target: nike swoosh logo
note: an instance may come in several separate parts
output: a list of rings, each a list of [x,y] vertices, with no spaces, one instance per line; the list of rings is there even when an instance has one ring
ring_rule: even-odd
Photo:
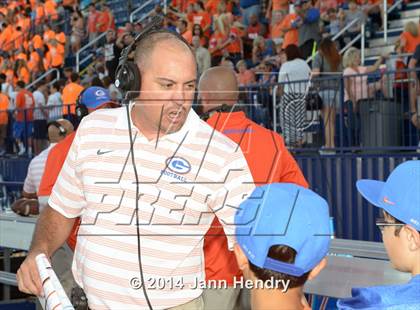
[[[97,152],[97,155],[101,155],[106,154],[112,152],[113,152],[113,150],[103,151],[100,150],[100,148]]]
[[[395,205],[395,203],[391,201],[386,197],[384,197],[383,200],[383,202],[391,205]]]

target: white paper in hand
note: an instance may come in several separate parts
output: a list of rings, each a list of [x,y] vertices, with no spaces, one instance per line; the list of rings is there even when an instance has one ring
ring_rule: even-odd
[[[41,281],[43,286],[44,298],[39,298],[41,304],[45,310],[75,310],[71,303],[64,290],[55,273],[52,268],[50,263],[45,254],[40,254],[36,257],[36,261]]]

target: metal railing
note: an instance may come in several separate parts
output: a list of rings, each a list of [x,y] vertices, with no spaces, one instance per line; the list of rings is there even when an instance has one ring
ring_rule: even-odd
[[[249,93],[243,101],[251,109],[250,117],[265,115],[264,121],[257,119],[258,124],[264,122],[265,126],[283,134],[287,145],[297,151],[318,151],[321,147],[326,145],[326,139],[330,141],[334,152],[348,152],[397,151],[412,152],[416,150],[420,151],[420,106],[417,106],[418,115],[416,128],[410,112],[411,101],[410,92],[420,93],[419,83],[410,77],[410,69],[383,72],[377,71],[362,75],[343,76],[339,73],[329,77],[320,77],[309,80],[272,84],[268,86],[254,85],[243,88],[243,92]],[[299,120],[294,120],[291,124],[286,118],[293,114],[303,112],[301,128],[288,128]],[[303,105],[303,110],[292,110],[290,101]],[[314,100],[320,100],[322,105],[309,104]],[[254,114],[255,106],[266,112],[258,111]],[[329,115],[323,115],[327,106]],[[255,104],[255,92],[259,103]],[[293,113],[288,115],[287,108]],[[293,97],[291,93],[301,95]],[[295,143],[299,139],[301,144]],[[420,96],[417,99],[420,105]],[[327,125],[330,118],[331,124]]]
[[[47,71],[41,75],[25,87],[27,89],[29,89],[47,77],[55,72],[56,73],[55,78],[48,83],[49,86],[60,79],[60,72],[58,69],[54,68]]]
[[[92,57],[92,55],[90,54],[85,57],[81,60],[80,61],[81,53],[93,46],[99,41],[103,38],[105,37],[107,32],[104,32],[102,33],[94,39],[82,47],[76,54],[76,71],[79,72],[80,70],[80,66]],[[98,47],[97,51],[99,49]]]
[[[360,21],[359,17],[358,19],[355,19],[348,24],[336,34],[332,37],[333,42],[334,41],[341,37],[342,35],[346,33],[348,29],[349,29],[353,26],[358,22]],[[316,51],[315,54],[308,57],[306,61],[307,63],[311,62],[314,56],[318,54],[318,51]],[[345,51],[347,49],[345,48],[343,48],[341,53]],[[354,41],[355,42],[353,39],[352,42]],[[345,46],[347,47],[347,45]]]
[[[386,0],[383,0],[383,4],[384,8],[383,10],[385,13],[383,17],[384,29],[384,42],[387,43],[388,39],[388,13],[390,13],[395,9],[399,7],[403,2],[403,0],[400,0],[396,1],[388,10],[388,4]]]
[[[138,21],[140,19],[136,20],[133,18],[146,7],[149,5],[153,4],[156,1],[154,0],[149,0],[145,2],[142,5],[136,9],[132,11],[129,17],[130,23],[133,23]],[[148,12],[149,14],[151,13],[149,12]],[[144,14],[147,15],[147,14],[148,13]],[[143,19],[143,18],[144,17],[140,18]]]

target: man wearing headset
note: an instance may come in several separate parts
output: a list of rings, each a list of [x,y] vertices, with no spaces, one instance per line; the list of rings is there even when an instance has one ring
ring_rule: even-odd
[[[203,237],[216,214],[229,238],[229,247],[233,246],[234,214],[239,205],[254,188],[247,164],[237,145],[202,121],[191,108],[196,86],[196,64],[194,54],[188,44],[176,34],[166,31],[158,31],[136,40],[135,63],[120,62],[116,85],[125,91],[137,91],[136,100],[126,107],[95,112],[84,119],[78,129],[73,143],[48,203],[38,222],[30,252],[18,272],[17,276],[20,290],[39,295],[42,288],[34,262],[36,254],[45,253],[48,257],[62,244],[69,234],[75,218],[81,216],[73,269],[76,282],[85,290],[90,309],[203,309],[202,286],[204,279],[203,250]]]

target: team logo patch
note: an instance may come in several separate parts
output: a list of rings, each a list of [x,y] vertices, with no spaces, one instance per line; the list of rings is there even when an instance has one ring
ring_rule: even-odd
[[[97,96],[104,96],[105,94],[106,93],[102,90],[100,89],[96,91],[95,94]]]
[[[191,171],[191,164],[185,159],[181,157],[171,157],[166,160],[166,164],[169,169],[173,172],[181,174],[185,174]]]

